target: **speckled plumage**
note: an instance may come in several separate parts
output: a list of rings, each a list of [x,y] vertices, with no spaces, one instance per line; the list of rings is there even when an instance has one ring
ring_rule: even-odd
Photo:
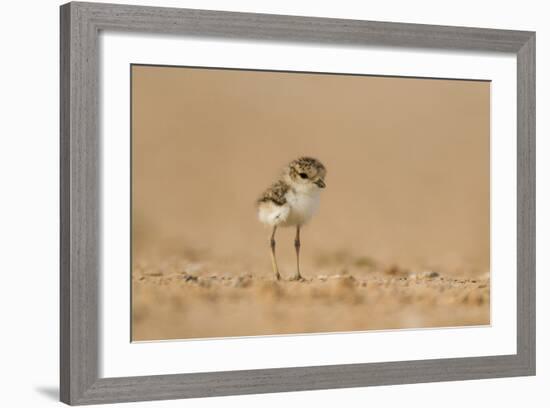
[[[284,226],[305,224],[317,210],[319,202],[319,190],[325,186],[324,179],[326,175],[326,168],[319,160],[309,157],[301,157],[290,162],[283,170],[281,177],[266,190],[262,193],[257,201],[259,218],[261,222],[273,226],[277,225]]]
[[[287,183],[282,180],[279,180],[274,183],[266,190],[263,192],[257,201],[259,203],[266,202],[270,201],[278,205],[283,205],[287,203],[287,201],[285,196],[288,191],[290,187]]]
[[[270,241],[271,245],[272,264],[277,280],[280,277],[275,256],[275,234],[277,227],[296,226],[296,232],[295,242],[297,259],[297,272],[294,279],[303,279],[300,274],[299,267],[300,228],[311,219],[319,207],[320,195],[320,189],[325,188],[326,167],[318,160],[310,157],[301,157],[287,164],[280,178],[261,194],[257,201],[258,217],[261,222],[273,228]]]

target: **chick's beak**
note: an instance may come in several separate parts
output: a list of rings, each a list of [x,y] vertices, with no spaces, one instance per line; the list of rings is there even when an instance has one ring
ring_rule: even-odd
[[[314,183],[320,188],[325,188],[326,186],[325,182],[321,179],[319,179]]]

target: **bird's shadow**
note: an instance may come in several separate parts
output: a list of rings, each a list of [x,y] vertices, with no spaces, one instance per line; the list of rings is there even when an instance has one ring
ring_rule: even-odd
[[[40,386],[35,388],[36,391],[49,399],[57,401],[59,401],[59,389],[58,387],[50,386]]]

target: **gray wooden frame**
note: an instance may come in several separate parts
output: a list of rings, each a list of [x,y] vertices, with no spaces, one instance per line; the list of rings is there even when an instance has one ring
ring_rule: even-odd
[[[61,43],[60,172],[61,232],[60,379],[61,401],[70,404],[86,404],[306,390],[533,375],[535,371],[535,32],[364,21],[119,5],[86,3],[70,3],[60,7]],[[256,39],[275,41],[326,43],[360,46],[369,45],[470,50],[513,53],[517,56],[517,249],[517,354],[498,356],[290,368],[118,378],[99,378],[98,361],[99,239],[99,167],[100,159],[98,125],[98,35],[101,30]]]

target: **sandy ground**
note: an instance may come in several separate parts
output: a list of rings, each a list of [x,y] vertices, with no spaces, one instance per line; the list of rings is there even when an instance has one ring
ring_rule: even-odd
[[[132,239],[133,339],[144,340],[489,324],[490,184],[489,164],[490,86],[487,82],[276,73],[137,66],[133,72],[132,185]],[[319,212],[302,231],[302,272],[307,282],[272,281],[268,241],[269,232],[258,222],[253,202],[275,180],[282,166],[302,154],[319,158],[329,170]],[[292,228],[277,231],[277,251],[282,277],[292,277],[295,265]]]
[[[154,264],[142,263],[135,266],[133,277],[134,312],[133,317],[133,340],[173,339],[352,331],[361,330],[484,325],[489,324],[489,274],[454,274],[450,276],[431,270],[410,271],[394,265],[382,266],[367,258],[347,259],[342,269],[331,263],[317,266],[320,273],[304,273],[306,280],[302,282],[283,280],[275,281],[267,274],[239,273],[237,268],[221,268],[211,264],[186,261],[184,258],[172,257]],[[335,263],[342,264],[342,259],[334,259]]]

